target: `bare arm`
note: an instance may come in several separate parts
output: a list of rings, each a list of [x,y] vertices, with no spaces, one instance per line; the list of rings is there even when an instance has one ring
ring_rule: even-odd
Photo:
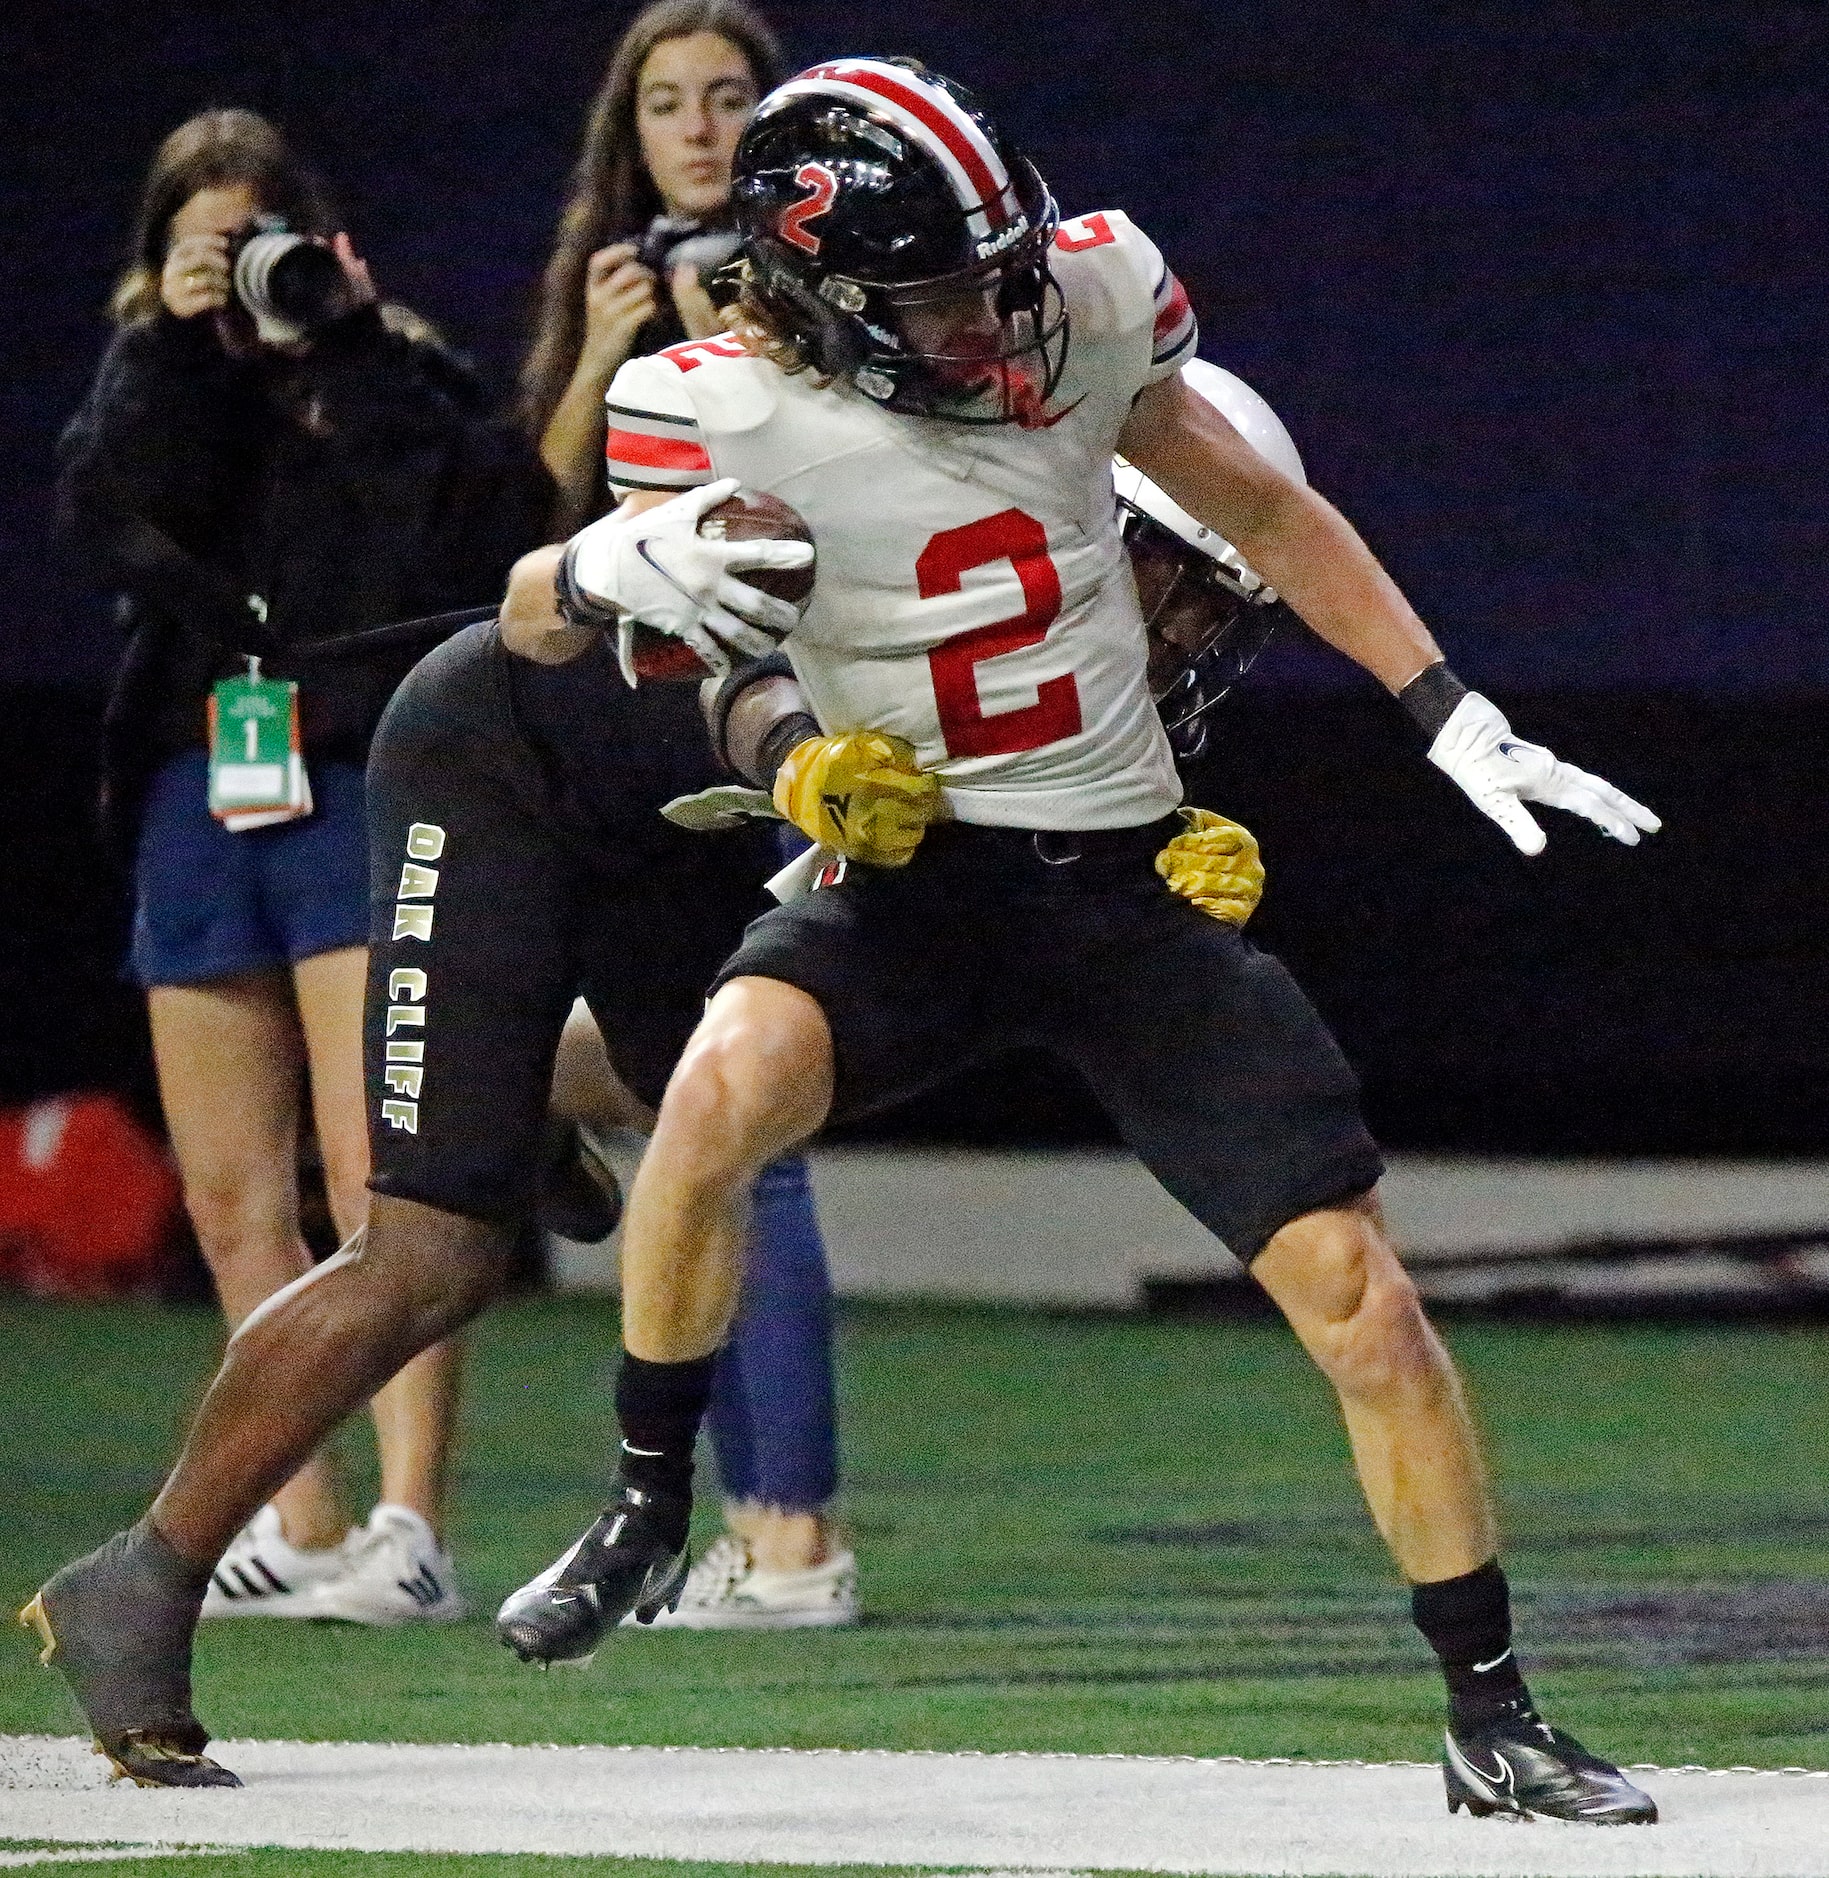
[[[561,617],[553,583],[566,543],[558,540],[522,556],[508,571],[508,591],[501,603],[502,644],[511,652],[538,665],[569,665],[599,636],[593,626],[574,626]],[[641,489],[623,499],[618,515],[639,515],[643,509],[654,509],[671,499],[663,490]]]
[[[603,400],[613,369],[606,373],[592,367],[582,356],[540,439],[540,456],[559,490],[554,517],[557,529],[567,533],[588,517],[601,474],[604,422]]]
[[[1527,856],[1541,851],[1546,837],[1523,803],[1541,803],[1578,814],[1627,846],[1660,827],[1659,817],[1602,779],[1559,761],[1550,751],[1516,738],[1497,706],[1451,677],[1430,634],[1351,526],[1323,499],[1286,478],[1252,450],[1224,418],[1176,377],[1149,388],[1138,397],[1119,441],[1119,449],[1197,519],[1230,540],[1318,634],[1378,678],[1394,694],[1402,692],[1418,726],[1430,740],[1429,757]]]
[[[700,698],[714,752],[729,770],[754,787],[769,790],[786,755],[799,743],[822,734],[784,654],[777,655],[739,667],[720,680],[709,680],[701,687]]]
[[[1316,633],[1396,693],[1442,655],[1431,635],[1351,525],[1321,496],[1289,479],[1258,455],[1217,410],[1176,376],[1146,388],[1136,401],[1118,444],[1121,451],[1199,521],[1224,535]]]
[[[588,262],[585,284],[585,332],[574,371],[541,437],[540,453],[559,490],[555,531],[567,535],[588,520],[601,483],[605,417],[604,396],[617,370],[628,357],[638,331],[654,310],[654,277],[636,262],[634,245],[621,242],[597,251]]]

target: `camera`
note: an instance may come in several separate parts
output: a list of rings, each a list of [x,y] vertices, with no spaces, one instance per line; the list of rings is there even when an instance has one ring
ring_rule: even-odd
[[[736,297],[733,284],[716,280],[720,272],[741,251],[742,237],[734,227],[708,227],[696,220],[662,215],[655,216],[641,238],[637,258],[665,284],[676,267],[689,264],[695,268],[701,285],[719,306]]]
[[[350,281],[334,251],[320,241],[292,231],[279,217],[260,217],[230,250],[233,294],[254,320],[257,337],[265,344],[297,344],[350,311],[354,304]]]

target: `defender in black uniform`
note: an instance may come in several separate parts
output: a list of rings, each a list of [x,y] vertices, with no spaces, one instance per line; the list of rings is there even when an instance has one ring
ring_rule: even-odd
[[[558,1036],[576,994],[585,996],[621,1075],[646,1104],[656,1105],[719,966],[765,903],[758,888],[779,861],[761,828],[704,840],[662,820],[660,805],[708,780],[706,725],[691,685],[649,685],[630,692],[605,641],[566,666],[543,666],[510,654],[490,623],[469,628],[423,660],[398,692],[382,722],[369,775],[373,913],[366,1047],[375,1153],[374,1192],[485,1220],[513,1220],[525,1210]]]

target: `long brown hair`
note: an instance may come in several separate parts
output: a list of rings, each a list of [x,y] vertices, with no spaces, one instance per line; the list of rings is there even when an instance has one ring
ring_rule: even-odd
[[[535,338],[520,373],[523,420],[536,442],[542,435],[577,364],[584,333],[584,285],[590,254],[608,243],[641,232],[663,204],[642,160],[635,119],[638,78],[654,48],[664,41],[709,31],[726,39],[745,55],[759,95],[771,90],[784,76],[781,48],[770,26],[746,0],[655,0],[634,19],[619,41],[588,116],[582,151],[573,172],[570,197],[560,219],[557,240],[539,289]]]
[[[133,232],[130,258],[110,297],[109,312],[122,326],[150,318],[160,311],[160,281],[167,253],[171,220],[196,193],[211,188],[247,184],[264,212],[284,217],[295,231],[329,237],[340,227],[334,205],[319,178],[293,155],[278,128],[257,114],[241,109],[216,109],[198,113],[169,134],[156,152],[144,185]]]

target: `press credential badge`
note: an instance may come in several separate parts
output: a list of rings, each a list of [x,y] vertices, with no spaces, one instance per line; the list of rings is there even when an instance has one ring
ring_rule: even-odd
[[[232,832],[280,823],[311,814],[313,803],[301,751],[297,683],[262,677],[259,657],[249,656],[246,676],[219,680],[213,688],[208,706],[210,751],[208,801],[210,812]]]

